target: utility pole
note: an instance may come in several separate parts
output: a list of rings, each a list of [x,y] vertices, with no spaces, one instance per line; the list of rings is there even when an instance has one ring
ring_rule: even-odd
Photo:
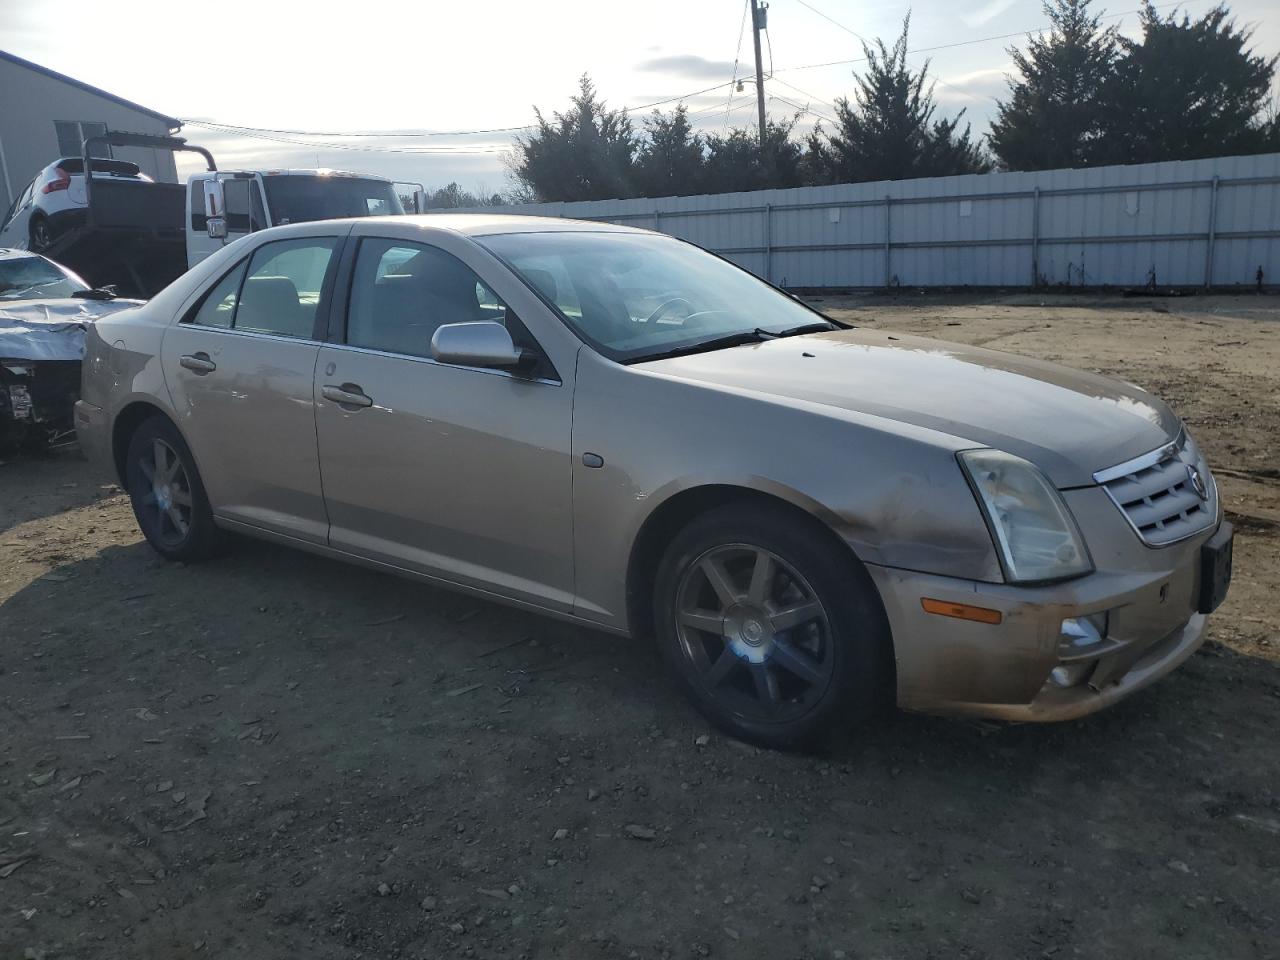
[[[764,79],[761,48],[761,31],[767,28],[767,16],[768,4],[759,0],[750,0],[753,24],[753,37],[755,61],[760,145],[763,152],[765,146],[766,128],[765,94],[763,84]]]

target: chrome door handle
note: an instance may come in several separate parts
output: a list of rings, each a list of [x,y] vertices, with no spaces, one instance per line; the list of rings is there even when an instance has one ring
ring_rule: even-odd
[[[326,399],[341,405],[363,407],[370,407],[373,403],[372,399],[365,394],[358,385],[348,383],[340,385],[324,385],[321,390],[322,396]]]
[[[180,365],[184,368],[192,371],[198,374],[206,374],[216,370],[216,365],[209,357],[206,353],[201,352],[191,355],[183,355],[180,359]]]

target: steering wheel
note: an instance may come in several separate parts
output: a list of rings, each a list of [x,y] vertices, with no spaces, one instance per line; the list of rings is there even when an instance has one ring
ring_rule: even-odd
[[[676,296],[666,300],[662,303],[645,319],[644,323],[650,323],[655,322],[666,312],[676,304],[684,304],[689,310],[691,314],[693,310],[693,304],[685,298],[680,296]],[[688,319],[688,315],[682,319]]]

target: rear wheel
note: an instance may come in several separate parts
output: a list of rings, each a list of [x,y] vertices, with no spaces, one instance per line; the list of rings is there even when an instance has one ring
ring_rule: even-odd
[[[188,447],[174,426],[162,416],[154,416],[143,422],[131,438],[127,455],[126,469],[128,490],[139,527],[152,547],[168,560],[191,561],[205,558],[214,551],[218,538],[209,503]]]
[[[868,718],[880,703],[892,673],[885,661],[890,639],[878,598],[866,571],[815,522],[770,504],[724,507],[697,519],[674,539],[662,560],[656,583],[655,622],[659,645],[693,703],[710,721],[735,736],[773,747],[809,747],[836,728]]]
[[[32,217],[29,224],[29,249],[33,252],[43,251],[52,245],[53,238],[49,223],[46,217],[38,215]]]

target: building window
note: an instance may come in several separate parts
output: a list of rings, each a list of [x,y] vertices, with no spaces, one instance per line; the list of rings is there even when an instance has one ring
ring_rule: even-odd
[[[83,141],[89,137],[103,135],[108,131],[105,123],[84,121],[54,121],[58,141],[59,157],[79,157],[83,155]],[[93,156],[99,158],[112,158],[111,145],[99,144],[93,148]]]

